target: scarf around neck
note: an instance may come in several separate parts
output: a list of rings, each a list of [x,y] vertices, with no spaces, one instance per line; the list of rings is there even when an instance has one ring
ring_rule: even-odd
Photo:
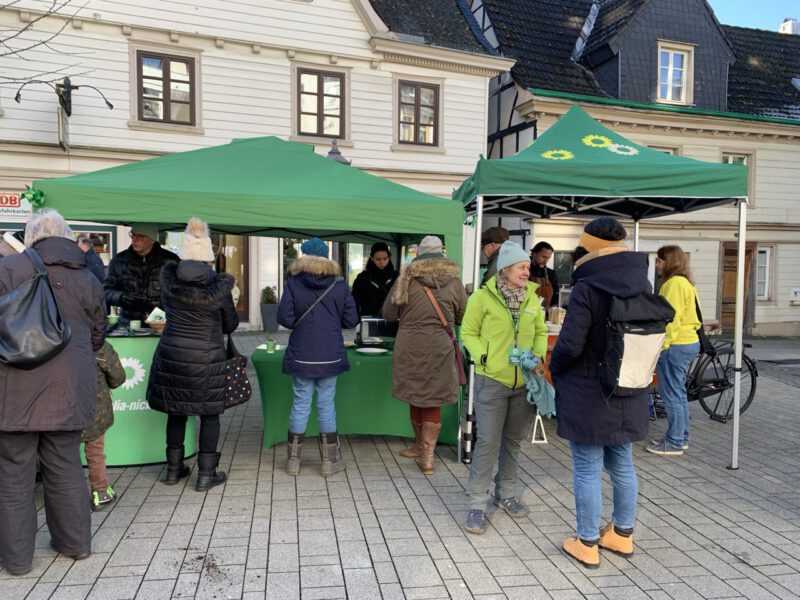
[[[515,322],[519,319],[520,307],[525,298],[526,288],[513,288],[505,283],[499,276],[496,281],[498,290],[504,299],[509,310]]]

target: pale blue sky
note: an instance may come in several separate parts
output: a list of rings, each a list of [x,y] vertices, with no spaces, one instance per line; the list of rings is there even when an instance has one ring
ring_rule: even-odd
[[[724,24],[755,28],[776,31],[786,17],[800,19],[800,0],[709,0],[718,20]]]

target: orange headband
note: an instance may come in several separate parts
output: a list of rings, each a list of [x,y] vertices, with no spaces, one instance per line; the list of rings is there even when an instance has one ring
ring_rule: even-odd
[[[624,244],[622,240],[617,241],[605,240],[591,235],[583,231],[580,236],[578,245],[586,249],[587,251],[592,252],[614,245]]]

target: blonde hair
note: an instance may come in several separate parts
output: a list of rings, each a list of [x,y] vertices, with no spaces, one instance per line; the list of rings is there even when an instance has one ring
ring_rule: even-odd
[[[694,282],[689,264],[689,258],[682,249],[676,245],[667,245],[657,249],[657,256],[663,263],[661,270],[661,274],[662,280],[661,285],[673,276],[683,276],[694,285]]]

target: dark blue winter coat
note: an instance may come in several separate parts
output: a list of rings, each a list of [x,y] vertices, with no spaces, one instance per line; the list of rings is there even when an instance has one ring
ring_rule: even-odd
[[[333,377],[350,369],[341,329],[354,327],[359,321],[355,303],[344,280],[339,280],[331,290],[297,326],[297,322],[303,314],[334,282],[341,272],[339,265],[333,261],[324,258],[308,255],[297,260],[289,267],[289,276],[278,309],[277,320],[283,326],[292,330],[283,362],[283,372],[290,375],[311,378]]]
[[[556,392],[557,432],[560,437],[580,443],[598,446],[616,445],[644,439],[648,431],[647,393],[629,397],[605,396],[598,378],[597,357],[603,357],[606,337],[606,323],[612,294],[619,297],[631,297],[652,289],[647,277],[647,258],[645,254],[626,251],[614,253],[612,249],[603,249],[598,256],[589,255],[576,269],[574,275],[575,282],[567,309],[566,318],[551,357],[549,366]]]

